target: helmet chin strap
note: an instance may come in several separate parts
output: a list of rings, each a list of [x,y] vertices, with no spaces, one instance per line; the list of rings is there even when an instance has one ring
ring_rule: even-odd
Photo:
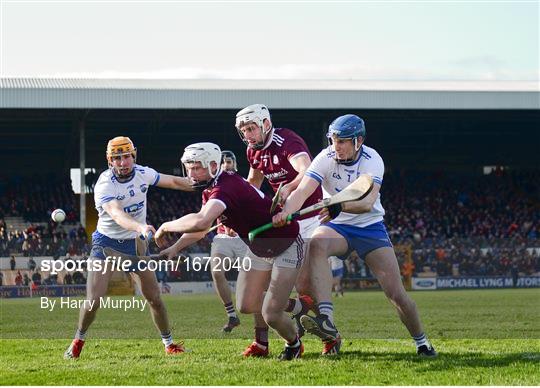
[[[115,167],[113,166],[111,166],[112,171],[114,176],[116,177],[119,182],[127,181],[131,179],[134,176],[135,172],[135,168],[133,167],[131,171],[128,175],[122,175],[117,172]]]
[[[263,132],[263,140],[264,138],[262,149],[266,149],[270,144],[272,141],[272,136],[271,136],[274,130],[274,127],[272,126],[267,135],[265,139],[264,136],[264,129]]]
[[[337,156],[337,151],[335,159],[337,163],[342,164],[348,164],[353,162],[357,160],[359,152],[361,152],[362,143],[358,143],[358,138],[354,138],[353,142],[354,146],[354,150],[355,150],[352,157],[348,159],[338,159]],[[335,152],[335,147],[334,150]]]
[[[220,174],[222,170],[219,164],[214,175],[211,172],[211,167],[209,166],[207,167],[210,177],[209,179],[202,181],[198,181],[196,180],[194,184],[190,185],[195,191],[200,192],[204,191],[204,190],[210,186],[219,175]]]
[[[272,126],[265,135],[264,124],[263,122],[263,126],[259,127],[261,129],[262,141],[262,142],[256,144],[253,148],[253,149],[257,150],[266,149],[270,143],[271,141],[271,136],[268,136],[274,131],[274,127]]]

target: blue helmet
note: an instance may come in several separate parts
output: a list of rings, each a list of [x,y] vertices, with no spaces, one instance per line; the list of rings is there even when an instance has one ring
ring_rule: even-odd
[[[360,148],[361,144],[358,143],[358,137],[366,138],[366,130],[364,120],[353,114],[346,114],[335,119],[330,125],[328,129],[327,136],[329,143],[332,144],[332,138],[335,136],[340,139],[352,139],[354,144],[355,150],[357,152]],[[354,161],[356,155],[349,159],[344,160],[338,159],[336,154],[335,160],[339,163],[348,163]]]
[[[339,117],[334,120],[330,125],[327,133],[327,137],[330,138],[335,134],[338,138],[347,139],[351,139],[360,136],[364,138],[366,137],[366,131],[364,121],[359,117],[355,115],[351,114],[347,114]]]

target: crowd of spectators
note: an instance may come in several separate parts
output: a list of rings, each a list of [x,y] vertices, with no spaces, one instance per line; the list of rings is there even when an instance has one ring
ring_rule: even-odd
[[[386,174],[382,191],[383,205],[386,211],[385,219],[393,244],[406,244],[411,246],[415,272],[434,272],[441,276],[510,275],[512,271],[527,275],[540,272],[540,259],[538,251],[530,248],[540,248],[540,171],[512,172],[497,170],[487,175],[474,175],[431,173]]]
[[[34,256],[51,256],[56,257],[69,255],[70,256],[77,256],[86,255],[90,252],[90,247],[85,229],[81,226],[77,227],[73,226],[69,227],[49,221],[46,226],[39,224],[38,225],[32,224],[24,230],[12,230],[8,231],[5,221],[0,218],[0,257],[5,257],[11,254],[20,254],[25,257]]]
[[[518,237],[522,239],[536,240],[540,235],[540,202],[540,171],[516,172],[496,171],[488,175],[474,175],[430,173],[385,174],[382,191],[383,205],[386,210],[385,222],[394,241],[399,242],[428,239],[442,240],[446,238],[456,237],[463,238],[478,237],[506,239]]]
[[[50,220],[50,214],[57,208],[62,208],[66,213],[66,224],[77,223],[79,218],[79,203],[73,192],[70,179],[67,175],[62,177],[52,174],[46,174],[29,177],[12,176],[8,178],[4,178],[0,177],[0,218],[5,217],[21,217],[28,222],[38,222]]]
[[[517,273],[528,275],[540,272],[540,248],[540,239],[540,171],[510,172],[498,170],[488,175],[453,173],[428,173],[397,171],[386,173],[381,193],[387,228],[394,245],[405,245],[410,247],[414,273],[431,272],[443,276],[502,275]],[[86,256],[90,249],[86,232],[83,227],[72,227],[78,217],[78,201],[72,191],[69,181],[50,176],[43,178],[0,180],[0,257],[8,257],[12,254],[27,256]],[[148,195],[148,221],[155,226],[200,208],[200,194],[153,188]],[[370,277],[369,269],[357,255],[352,255],[346,266],[349,277]],[[2,217],[19,216],[30,222],[47,222],[46,226],[32,224],[25,230],[8,230]],[[161,274],[163,280],[179,279],[186,280],[209,280],[209,273],[189,274],[180,272]],[[49,221],[51,210],[62,207],[67,212],[67,228]],[[212,235],[189,247],[185,253],[209,253]],[[152,244],[151,252],[156,253],[160,250]]]

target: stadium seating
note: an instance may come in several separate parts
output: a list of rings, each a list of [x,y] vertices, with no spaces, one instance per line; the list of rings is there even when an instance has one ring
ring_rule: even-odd
[[[509,173],[497,171],[487,175],[472,174],[393,171],[385,174],[381,200],[386,211],[385,221],[393,244],[411,246],[411,258],[414,265],[414,274],[433,273],[440,276],[509,275],[514,272],[524,275],[540,273],[540,211],[538,201],[540,197],[540,172],[534,171]],[[19,256],[84,256],[89,254],[90,246],[83,228],[77,226],[78,202],[68,180],[53,176],[2,179],[0,202],[0,257]],[[200,195],[156,188],[148,192],[148,221],[156,226],[200,208]],[[370,278],[369,270],[358,256],[352,255],[345,265],[346,276],[353,278]],[[168,273],[163,275],[163,280],[208,280],[211,275],[203,273],[195,274],[180,270],[180,275]],[[49,221],[50,212],[57,207],[63,208],[68,215],[66,223],[61,226]],[[187,252],[209,252],[213,234],[188,248]],[[9,229],[5,219],[13,223],[17,218],[31,223],[25,230]],[[12,274],[5,274],[4,284],[11,280]],[[151,253],[158,253],[157,247],[151,246]]]

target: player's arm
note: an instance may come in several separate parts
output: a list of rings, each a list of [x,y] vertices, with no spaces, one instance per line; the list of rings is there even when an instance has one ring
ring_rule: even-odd
[[[252,168],[251,166],[248,174],[247,181],[253,186],[259,189],[260,189],[261,186],[264,179],[264,175],[260,170]]]
[[[194,213],[188,214],[176,220],[164,223],[159,228],[155,235],[157,246],[162,246],[164,234],[170,232],[187,233],[206,232],[212,225],[215,220],[223,213],[226,208],[224,203],[219,200],[211,199],[204,205],[198,213]]]
[[[285,203],[282,211],[274,216],[272,220],[275,227],[285,226],[287,216],[301,209],[302,206],[308,197],[312,195],[319,186],[319,182],[309,176],[304,175],[298,187],[290,194]]]
[[[381,185],[374,182],[372,191],[365,198],[361,199],[363,200],[346,202],[332,206],[329,208],[323,208],[319,214],[319,218],[321,223],[325,223],[331,220],[337,216],[342,211],[355,214],[359,214],[366,213],[371,211],[379,193]]]
[[[372,210],[374,204],[377,199],[381,187],[382,186],[374,182],[372,191],[364,198],[361,200],[342,203],[342,211],[355,214],[359,214],[369,212]]]
[[[178,256],[179,252],[202,239],[207,234],[206,230],[201,232],[185,233],[170,247],[161,251],[160,252],[160,256],[167,256],[168,259],[172,259],[177,256]]]
[[[310,167],[311,161],[307,153],[303,152],[302,153],[292,156],[289,161],[294,169],[298,174],[294,180],[283,186],[280,195],[281,198],[280,201],[282,205],[289,196],[299,185],[303,178],[305,171]]]
[[[360,214],[368,212],[372,210],[374,204],[378,197],[384,174],[384,164],[383,159],[378,156],[367,161],[367,172],[373,177],[373,187],[371,192],[364,198],[358,201],[354,201],[333,205],[327,208],[325,208],[321,211],[319,216],[321,223],[325,223],[338,216],[341,211],[356,214]]]
[[[355,201],[344,203],[342,205],[342,211],[355,214],[359,214],[369,212],[372,210],[374,204],[378,198],[384,174],[384,161],[377,155],[378,157],[368,160],[368,173],[373,177],[373,187],[371,192],[366,197],[359,201]]]
[[[155,233],[156,232],[155,228],[151,225],[140,223],[123,211],[119,201],[115,200],[112,200],[102,204],[103,208],[111,217],[118,225],[125,229],[137,232],[144,236],[149,232]]]
[[[156,185],[158,187],[171,189],[185,191],[194,191],[192,186],[192,182],[189,178],[185,177],[179,177],[171,175],[164,174],[160,174],[159,179]]]

